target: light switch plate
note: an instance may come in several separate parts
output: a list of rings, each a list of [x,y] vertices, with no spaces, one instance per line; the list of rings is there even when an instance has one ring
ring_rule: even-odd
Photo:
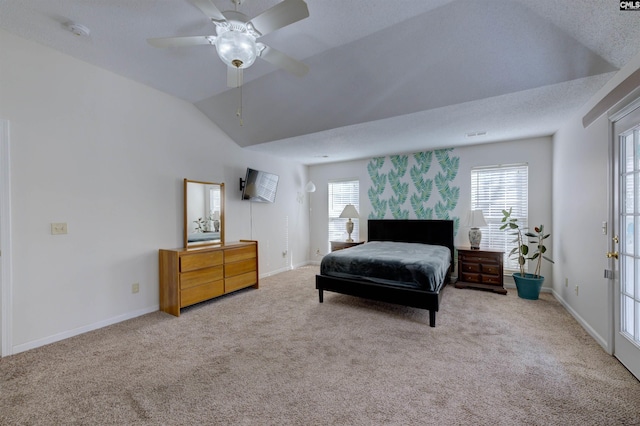
[[[51,223],[51,233],[52,235],[56,235],[67,234],[67,223]]]

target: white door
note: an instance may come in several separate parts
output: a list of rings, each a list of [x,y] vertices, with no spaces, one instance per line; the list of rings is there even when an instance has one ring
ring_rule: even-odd
[[[10,286],[11,282],[10,251],[10,179],[9,156],[9,121],[0,119],[0,235],[0,356],[6,356],[11,354],[10,349],[11,345],[10,324],[9,320],[11,312],[10,302],[11,304]]]
[[[614,228],[618,234],[613,239],[610,253],[614,274],[614,324],[613,353],[636,377],[640,379],[640,106],[613,123],[613,154],[614,190],[613,210]],[[619,252],[619,259],[616,261],[615,252]]]
[[[2,278],[2,259],[0,258],[0,357],[7,355],[8,350],[5,344],[5,338],[6,334],[4,330],[7,325],[7,322],[5,318],[6,313],[4,307],[6,297],[6,293]],[[4,152],[4,148],[6,141],[5,133],[6,121],[4,120],[0,120],[0,157]],[[0,257],[2,247],[1,240],[2,242],[2,216],[3,218],[2,209],[3,197],[0,196]],[[0,172],[0,189],[3,183],[1,169]],[[2,167],[2,161],[0,161],[0,167]]]

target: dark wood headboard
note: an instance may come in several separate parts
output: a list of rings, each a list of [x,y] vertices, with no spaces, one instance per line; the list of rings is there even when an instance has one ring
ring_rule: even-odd
[[[398,219],[368,219],[368,241],[390,241],[422,243],[445,246],[449,248],[451,252],[451,259],[454,260],[454,224],[453,220],[423,220],[419,219],[415,220],[409,219],[404,220]]]

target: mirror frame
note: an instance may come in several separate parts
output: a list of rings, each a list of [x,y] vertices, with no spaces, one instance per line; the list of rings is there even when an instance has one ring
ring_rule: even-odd
[[[183,243],[185,248],[196,248],[217,245],[224,245],[224,227],[225,208],[224,183],[219,183],[190,180],[185,178],[183,188],[183,219]],[[219,239],[205,240],[198,242],[189,242],[188,240],[190,219],[188,217],[188,184],[197,184],[219,186],[220,188],[220,198]]]

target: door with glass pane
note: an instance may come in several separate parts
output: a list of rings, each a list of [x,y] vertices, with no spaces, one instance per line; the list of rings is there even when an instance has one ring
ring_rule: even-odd
[[[617,232],[617,236],[613,238],[611,251],[608,255],[614,264],[614,268],[619,267],[619,273],[615,273],[614,288],[614,354],[636,377],[640,378],[640,109],[637,109],[614,123],[614,172],[617,176],[614,180],[614,228]],[[620,253],[616,262],[616,251]]]

